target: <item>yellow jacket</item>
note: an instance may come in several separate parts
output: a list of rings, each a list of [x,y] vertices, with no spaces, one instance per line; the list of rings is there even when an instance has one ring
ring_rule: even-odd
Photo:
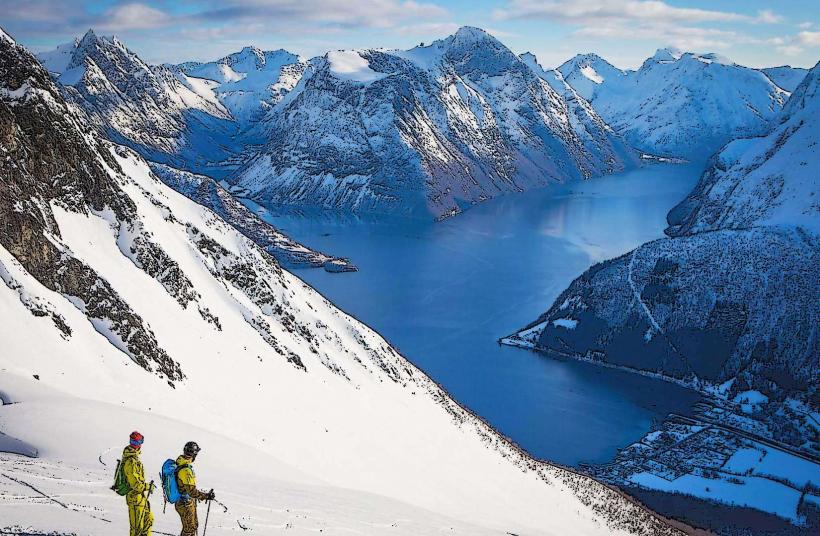
[[[126,496],[126,500],[129,505],[134,505],[141,504],[146,500],[144,493],[148,489],[148,485],[145,480],[144,469],[143,465],[140,459],[140,450],[136,449],[129,445],[124,449],[122,457],[123,472],[128,483],[130,489]]]
[[[191,459],[181,455],[176,459],[176,463],[179,468],[177,472],[177,484],[181,494],[187,495],[194,499],[201,500],[205,500],[208,494],[201,491],[196,488],[196,479],[193,468]]]

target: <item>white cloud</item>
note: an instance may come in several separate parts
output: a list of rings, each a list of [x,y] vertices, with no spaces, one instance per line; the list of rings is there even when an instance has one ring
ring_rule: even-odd
[[[586,25],[594,22],[639,21],[646,21],[666,23],[686,23],[724,21],[752,21],[753,17],[731,12],[690,8],[679,8],[657,0],[510,0],[506,8],[496,10],[493,15],[498,19],[541,17],[560,21]]]
[[[782,16],[775,13],[770,10],[759,10],[755,22],[761,23],[772,24],[781,22],[784,18]]]
[[[813,27],[815,25],[811,22],[803,22],[796,25],[801,29],[807,30]]]
[[[604,26],[588,26],[575,31],[574,36],[632,40],[650,40],[670,45],[688,51],[704,51],[712,49],[726,49],[733,43],[744,38],[736,32],[707,28],[659,24],[644,24],[636,26],[621,24],[613,24]]]
[[[225,23],[230,21],[265,20],[272,24],[315,23],[355,27],[391,28],[408,21],[429,20],[444,17],[448,12],[437,4],[412,0],[358,0],[353,2],[346,0],[278,0],[274,2],[267,0],[225,0],[213,2],[212,6],[192,15],[190,19],[215,23]]]
[[[796,56],[800,54],[803,50],[801,47],[793,45],[787,45],[785,46],[781,46],[777,47],[777,51],[784,55],[791,56]]]
[[[795,38],[795,42],[801,45],[807,46],[811,47],[820,46],[820,31],[800,31]]]
[[[104,17],[100,17],[100,23],[95,26],[100,29],[105,30],[120,31],[138,29],[156,28],[170,23],[172,19],[167,13],[141,3],[130,3],[114,7],[107,11]]]

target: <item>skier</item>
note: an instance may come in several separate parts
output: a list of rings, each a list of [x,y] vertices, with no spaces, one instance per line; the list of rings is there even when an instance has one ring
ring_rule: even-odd
[[[177,474],[177,485],[183,498],[175,504],[175,508],[180,517],[182,524],[182,531],[180,536],[196,536],[198,527],[197,510],[197,501],[215,499],[214,491],[204,492],[196,489],[196,480],[192,464],[201,449],[196,442],[190,441],[184,445],[183,454],[176,459],[176,463],[179,468]]]
[[[140,459],[141,447],[144,441],[144,436],[137,431],[130,433],[129,445],[125,447],[122,456],[122,469],[129,489],[125,499],[128,506],[130,529],[130,536],[150,536],[154,518],[150,508],[148,497],[151,491],[151,486],[146,483],[143,465]]]

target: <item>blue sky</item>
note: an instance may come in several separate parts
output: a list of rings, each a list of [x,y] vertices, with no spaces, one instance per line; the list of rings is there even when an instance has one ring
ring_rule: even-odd
[[[545,67],[554,67],[577,53],[596,52],[621,68],[635,68],[658,48],[669,46],[700,52],[719,52],[739,63],[755,67],[789,64],[808,68],[820,60],[820,0],[789,0],[774,2],[758,0],[379,0],[159,0],[128,1],[112,0],[0,0],[0,25],[16,39],[36,51],[48,49],[81,35],[89,28],[106,35],[115,34],[142,57],[152,63],[214,59],[252,44],[265,49],[284,48],[307,57],[342,48],[407,48],[451,34],[462,24],[487,29],[516,52],[533,51]]]

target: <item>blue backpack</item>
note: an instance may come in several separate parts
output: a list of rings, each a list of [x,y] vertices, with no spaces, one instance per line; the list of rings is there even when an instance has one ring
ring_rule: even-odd
[[[183,465],[179,466],[174,459],[168,459],[163,464],[160,474],[164,496],[166,501],[173,504],[181,501],[184,502],[191,498],[186,494],[181,493],[178,486],[177,477],[180,470],[186,467],[191,467]]]

